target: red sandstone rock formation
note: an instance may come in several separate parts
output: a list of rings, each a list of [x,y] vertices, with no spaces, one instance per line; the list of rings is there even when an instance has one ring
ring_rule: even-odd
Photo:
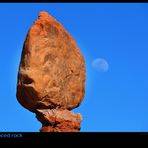
[[[31,111],[36,113],[38,119],[42,122],[43,126],[41,131],[79,131],[81,119],[81,115],[76,115],[68,111],[79,106],[82,101],[84,97],[85,89],[85,64],[84,59],[81,53],[74,40],[61,24],[46,12],[42,11],[39,15],[37,20],[33,24],[28,32],[26,39],[24,43],[18,75],[17,92],[17,98],[21,105]],[[48,113],[48,126],[41,121],[41,119],[47,119],[46,116],[45,111],[49,112]],[[55,120],[55,119],[56,115],[56,120],[53,127],[51,123]]]

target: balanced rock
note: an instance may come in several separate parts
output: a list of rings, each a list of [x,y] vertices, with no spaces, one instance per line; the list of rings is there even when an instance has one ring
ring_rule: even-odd
[[[85,62],[83,57],[73,38],[65,29],[61,24],[46,12],[42,10],[39,14],[38,18],[31,27],[27,35],[26,39],[24,43],[18,75],[17,92],[17,98],[20,103],[26,108],[33,112],[38,112],[37,109],[61,109],[70,110],[79,106],[82,101],[84,97],[85,89]]]
[[[36,117],[42,124],[41,132],[78,132],[80,129],[80,125],[82,118],[80,114],[72,113],[70,110],[79,106],[82,101],[84,97],[85,89],[85,62],[83,57],[73,38],[71,36],[64,28],[62,25],[46,12],[42,11],[39,15],[38,18],[31,27],[27,35],[26,39],[24,43],[18,75],[17,90],[17,98],[20,103],[26,108],[31,111],[36,113]]]

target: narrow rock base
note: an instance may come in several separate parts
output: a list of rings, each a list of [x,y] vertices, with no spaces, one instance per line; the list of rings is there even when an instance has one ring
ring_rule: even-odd
[[[82,116],[79,114],[74,113],[68,110],[58,109],[38,109],[36,113],[36,116],[38,120],[42,123],[42,129],[41,127],[40,132],[79,132],[80,130],[80,124],[82,120]]]

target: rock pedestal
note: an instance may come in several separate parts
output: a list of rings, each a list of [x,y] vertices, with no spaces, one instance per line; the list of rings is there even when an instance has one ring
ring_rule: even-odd
[[[42,128],[39,130],[42,132],[78,132],[80,129],[80,125],[82,118],[80,114],[76,114],[71,112],[71,111],[59,109],[55,109],[49,110],[51,109],[39,110],[38,108],[36,116],[38,120],[42,123]]]

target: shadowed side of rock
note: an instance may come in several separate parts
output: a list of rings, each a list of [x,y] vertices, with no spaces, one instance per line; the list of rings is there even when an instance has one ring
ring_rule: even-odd
[[[80,125],[82,118],[83,117],[79,114],[76,114],[68,110],[54,109],[49,109],[39,110],[38,108],[36,115],[37,119],[42,123],[42,129],[41,127],[40,132],[79,132],[80,130]]]

